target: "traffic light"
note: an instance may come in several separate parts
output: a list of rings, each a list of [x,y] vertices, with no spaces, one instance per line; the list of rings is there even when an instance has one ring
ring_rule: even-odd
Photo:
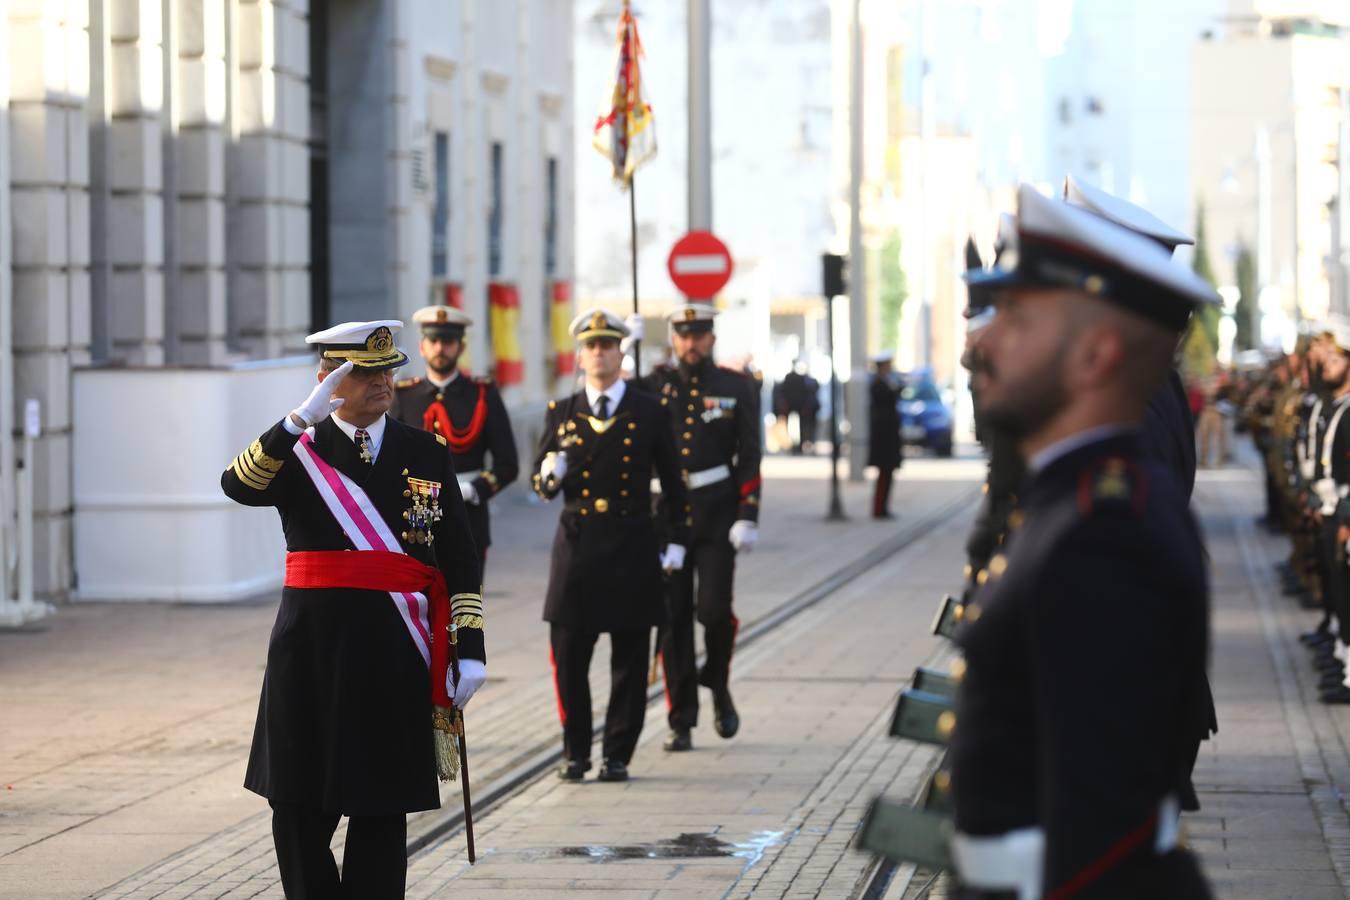
[[[841,254],[822,254],[823,295],[828,298],[838,296],[847,293],[845,270],[846,257]]]

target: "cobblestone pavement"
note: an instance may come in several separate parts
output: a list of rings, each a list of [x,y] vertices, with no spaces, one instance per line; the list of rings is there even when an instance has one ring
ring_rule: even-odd
[[[918,664],[941,659],[947,648],[927,633],[935,598],[955,585],[967,513],[949,515],[910,544],[745,648],[736,658],[734,683],[745,726],[735,740],[722,742],[706,726],[695,732],[695,753],[662,753],[663,721],[653,708],[627,784],[563,784],[548,776],[531,781],[479,819],[479,864],[468,868],[460,832],[430,844],[411,860],[409,897],[602,895],[606,896],[857,897],[872,872],[872,860],[849,847],[863,809],[875,793],[912,797],[934,761],[933,751],[885,736],[895,691]],[[64,609],[44,633],[0,636],[0,897],[279,897],[263,801],[239,788],[275,599],[244,606],[87,606]],[[1220,898],[1343,898],[1350,865],[1350,710],[1318,705],[1308,657],[1294,639],[1316,619],[1280,596],[1271,571],[1287,544],[1252,527],[1261,500],[1254,469],[1237,467],[1202,472],[1195,498],[1214,564],[1214,683],[1222,731],[1202,752],[1196,775],[1204,810],[1185,817],[1186,840],[1199,854]],[[968,494],[982,468],[974,461],[916,461],[898,484],[896,526],[868,521],[864,486],[846,485],[846,504],[856,517],[844,525],[825,525],[821,460],[779,459],[770,463],[763,544],[743,561],[737,608],[749,625],[786,600],[898,538],[906,526]],[[556,514],[516,492],[504,498],[489,570],[491,681],[469,714],[477,786],[499,779],[557,739],[539,609],[543,564]],[[900,866],[884,894],[889,898],[945,897],[946,881]],[[606,689],[602,651],[592,680],[598,696]],[[412,831],[425,830],[445,813],[413,820]],[[444,799],[447,812],[460,804],[454,791]]]
[[[157,604],[85,605],[65,608],[39,633],[0,633],[0,897],[155,896],[170,889],[175,896],[203,886],[274,882],[266,804],[240,787],[275,602],[273,596],[250,605],[182,606]],[[539,620],[546,560],[558,509],[534,504],[527,492],[513,489],[498,500],[488,575],[490,680],[469,712],[475,779],[480,788],[556,737],[544,626]],[[766,464],[766,505],[760,547],[742,561],[737,608],[747,627],[786,598],[893,539],[906,523],[969,490],[981,467],[977,462],[910,461],[896,487],[897,524],[867,520],[867,486],[845,482],[845,507],[854,517],[846,523],[823,523],[825,460],[776,458]],[[274,513],[258,511],[259,528],[276,529]],[[459,807],[457,791],[444,800],[447,810]],[[413,832],[430,824],[430,816],[410,824]],[[596,693],[607,688],[597,664]]]

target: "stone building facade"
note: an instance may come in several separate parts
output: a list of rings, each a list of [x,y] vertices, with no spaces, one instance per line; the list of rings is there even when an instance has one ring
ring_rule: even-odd
[[[173,483],[172,453],[190,453],[223,466],[239,448],[194,440],[195,422],[214,413],[178,393],[180,405],[154,410],[163,429],[138,425],[137,410],[175,396],[170,387],[193,383],[237,406],[231,387],[270,362],[304,353],[303,335],[342,319],[402,317],[432,300],[461,304],[475,319],[470,356],[476,371],[501,373],[509,404],[524,417],[555,391],[559,369],[552,328],[571,302],[573,204],[572,1],[549,0],[0,0],[0,386],[0,433],[14,433],[24,401],[40,400],[43,423],[31,461],[17,460],[15,444],[0,440],[0,516],[6,592],[12,591],[13,490],[16,468],[27,463],[34,477],[37,595],[62,602],[87,587],[76,548],[108,543],[115,516],[81,533],[80,487],[93,459],[106,482],[139,465]],[[211,486],[186,482],[153,502],[124,491],[103,509],[158,510],[183,534],[200,525]],[[92,394],[127,406],[126,419],[81,412],[82,385],[98,383]],[[151,592],[161,599],[214,598],[188,585],[181,597],[171,588]],[[114,588],[90,595],[118,600]],[[109,380],[135,374],[122,388]]]

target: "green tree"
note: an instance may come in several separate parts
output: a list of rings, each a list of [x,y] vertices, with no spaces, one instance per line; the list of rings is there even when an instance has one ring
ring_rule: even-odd
[[[879,348],[894,350],[898,344],[900,323],[904,303],[908,295],[907,280],[900,263],[901,239],[898,229],[888,236],[877,252],[879,257],[877,261],[878,309],[880,332]]]
[[[1255,257],[1247,244],[1244,240],[1240,244],[1235,266],[1235,278],[1237,283],[1238,297],[1234,312],[1236,328],[1235,342],[1238,350],[1247,350],[1255,348],[1259,342],[1259,298]]]
[[[1196,234],[1193,258],[1193,271],[1212,286],[1218,286],[1210,263],[1205,221],[1205,212],[1203,200],[1197,202]],[[1206,338],[1206,344],[1211,354],[1215,354],[1218,344],[1218,325],[1224,314],[1219,306],[1206,306],[1197,318]],[[1212,361],[1208,368],[1212,370],[1213,366]]]
[[[1188,381],[1209,377],[1214,373],[1217,361],[1214,346],[1210,341],[1207,330],[1204,326],[1203,316],[1192,319],[1182,346],[1182,356],[1180,368]]]

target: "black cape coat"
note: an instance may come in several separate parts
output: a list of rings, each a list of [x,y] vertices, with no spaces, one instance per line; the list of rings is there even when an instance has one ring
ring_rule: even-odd
[[[295,803],[324,812],[351,815],[392,815],[439,807],[432,737],[429,671],[389,593],[347,589],[301,589],[285,587],[271,636],[245,787],[275,802]],[[352,440],[329,418],[316,425],[312,444],[317,454],[364,489],[396,537],[408,527],[402,516],[412,502],[403,496],[409,477],[441,482],[442,519],[433,528],[432,545],[403,543],[403,549],[422,562],[440,567],[450,594],[480,592],[478,561],[446,448],[435,436],[389,419],[374,465],[362,461]],[[241,505],[277,507],[289,551],[354,550],[293,452],[297,438],[278,423],[235,459],[222,476],[223,491]],[[485,659],[482,629],[460,628],[460,658]]]

